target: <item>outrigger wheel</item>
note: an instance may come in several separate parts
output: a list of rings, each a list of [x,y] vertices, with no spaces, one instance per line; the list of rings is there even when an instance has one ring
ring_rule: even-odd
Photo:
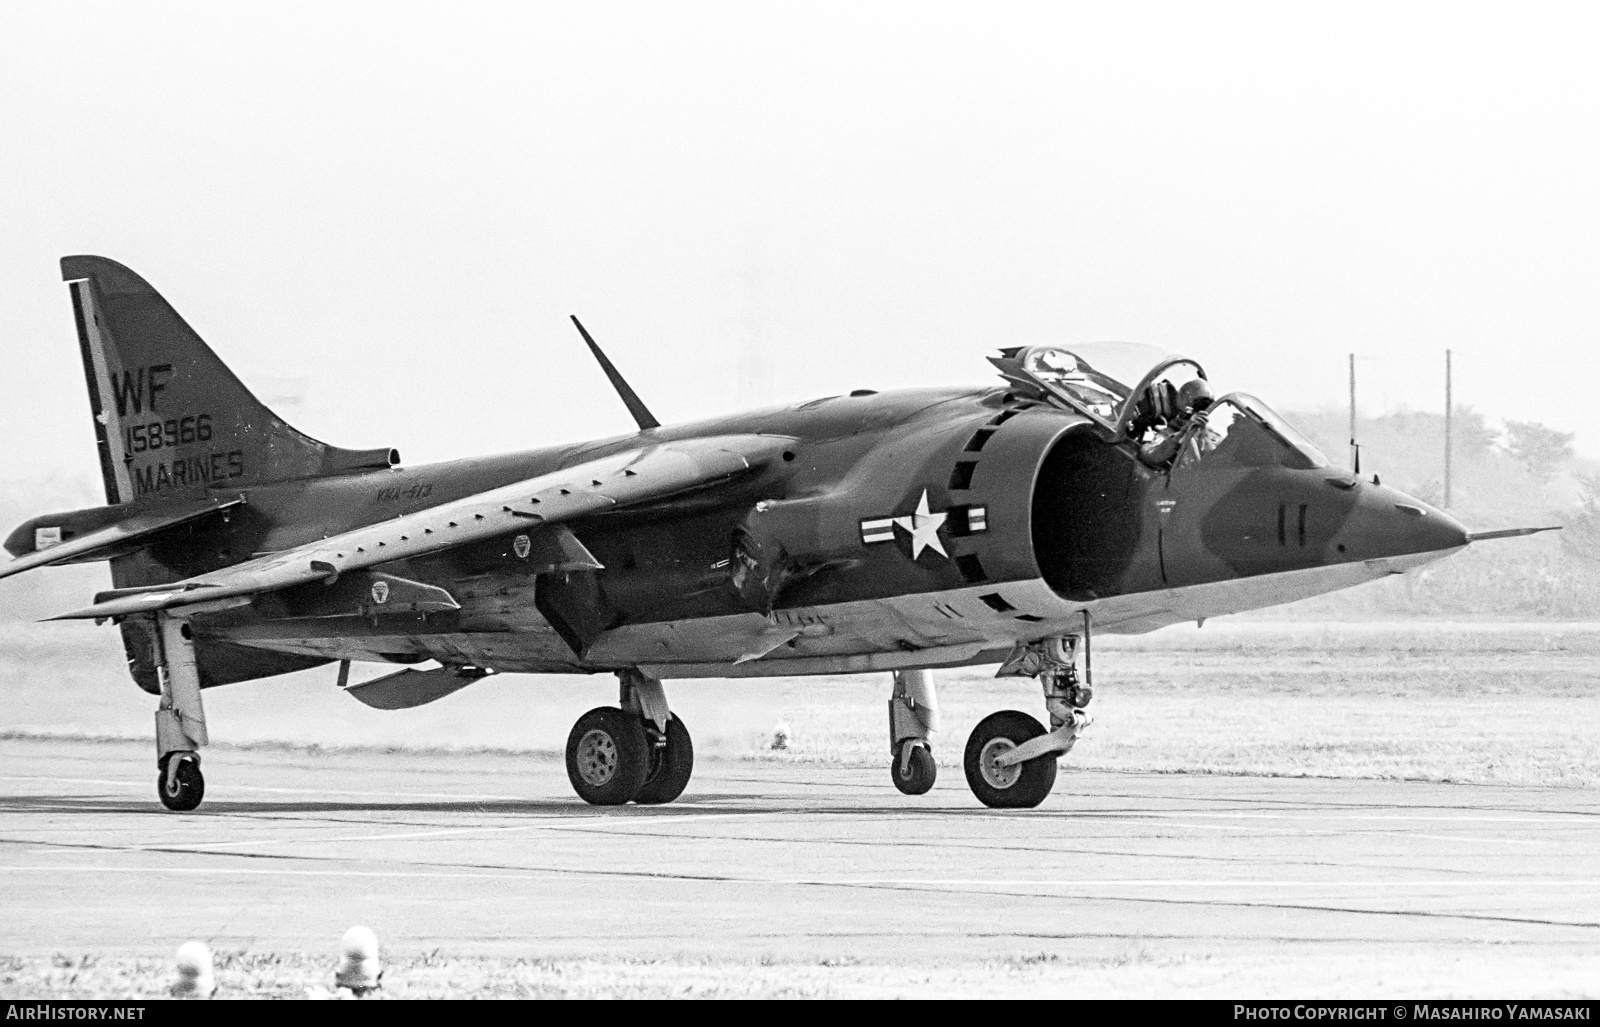
[[[158,762],[158,794],[163,806],[174,811],[191,811],[201,804],[204,794],[204,780],[200,769],[198,753],[178,751],[165,754]]]
[[[894,784],[903,794],[914,795],[926,794],[933,786],[937,776],[937,764],[926,742],[912,738],[903,741],[891,767]]]
[[[1057,774],[1057,754],[1045,754],[1019,764],[1004,766],[995,761],[1022,743],[1046,733],[1045,729],[1034,717],[1019,711],[1001,711],[990,715],[980,722],[969,737],[964,756],[964,768],[970,788],[982,803],[992,808],[1034,808],[1050,794]]]

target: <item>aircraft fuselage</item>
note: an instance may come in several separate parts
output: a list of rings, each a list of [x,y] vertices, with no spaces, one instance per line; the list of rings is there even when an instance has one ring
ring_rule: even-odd
[[[996,662],[1016,644],[1082,630],[1085,611],[1098,631],[1133,632],[1285,602],[1395,573],[1466,543],[1453,521],[1398,492],[1325,467],[1252,466],[1152,469],[1078,415],[1016,398],[1002,387],[856,394],[584,443],[499,456],[250,487],[224,524],[113,561],[118,588],[174,580],[655,442],[748,433],[782,438],[785,459],[711,487],[585,519],[571,529],[602,567],[542,572],[523,535],[511,535],[385,566],[395,576],[446,590],[460,610],[417,612],[374,602],[332,610],[320,583],[261,597],[247,607],[192,618],[208,685],[338,659],[446,662],[525,672],[599,671],[638,666],[659,677],[789,675]]]

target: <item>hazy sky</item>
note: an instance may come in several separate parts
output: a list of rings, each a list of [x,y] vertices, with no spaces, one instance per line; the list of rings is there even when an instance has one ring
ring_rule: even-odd
[[[94,473],[92,436],[59,255],[94,252],[125,262],[154,284],[248,382],[306,376],[305,401],[283,412],[307,433],[346,446],[397,445],[410,463],[608,434],[632,425],[565,317],[576,311],[665,422],[727,412],[751,400],[793,401],[856,388],[989,381],[985,352],[1016,342],[1134,339],[1194,355],[1225,389],[1244,388],[1283,408],[1343,404],[1347,351],[1359,352],[1363,406],[1441,409],[1443,349],[1457,349],[1457,399],[1487,412],[1577,431],[1580,451],[1600,457],[1600,5],[1586,4],[876,4],[289,4],[25,4],[0,6],[0,344],[10,359],[0,423],[9,440],[0,477]]]

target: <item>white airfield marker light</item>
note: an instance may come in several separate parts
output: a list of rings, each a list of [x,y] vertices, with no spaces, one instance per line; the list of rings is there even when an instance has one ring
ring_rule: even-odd
[[[358,997],[380,986],[381,972],[378,941],[373,931],[365,926],[356,925],[350,928],[343,937],[341,944],[342,955],[335,977],[336,987],[348,989]]]
[[[180,946],[176,953],[177,967],[177,979],[171,990],[173,997],[183,999],[210,999],[216,990],[212,955],[208,947],[201,941],[191,941]]]

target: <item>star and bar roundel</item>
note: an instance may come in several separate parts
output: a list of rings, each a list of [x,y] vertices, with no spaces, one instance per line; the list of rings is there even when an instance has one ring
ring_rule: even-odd
[[[952,526],[946,524],[957,507],[935,512],[930,508],[927,489],[924,488],[914,511],[909,515],[861,519],[860,524],[861,542],[867,545],[895,541],[898,531],[903,531],[909,537],[912,560],[919,559],[925,549],[930,549],[945,558],[950,559],[939,532],[942,527],[949,534]],[[965,514],[962,534],[975,534],[987,531],[987,515],[985,506],[973,505],[959,508]]]

